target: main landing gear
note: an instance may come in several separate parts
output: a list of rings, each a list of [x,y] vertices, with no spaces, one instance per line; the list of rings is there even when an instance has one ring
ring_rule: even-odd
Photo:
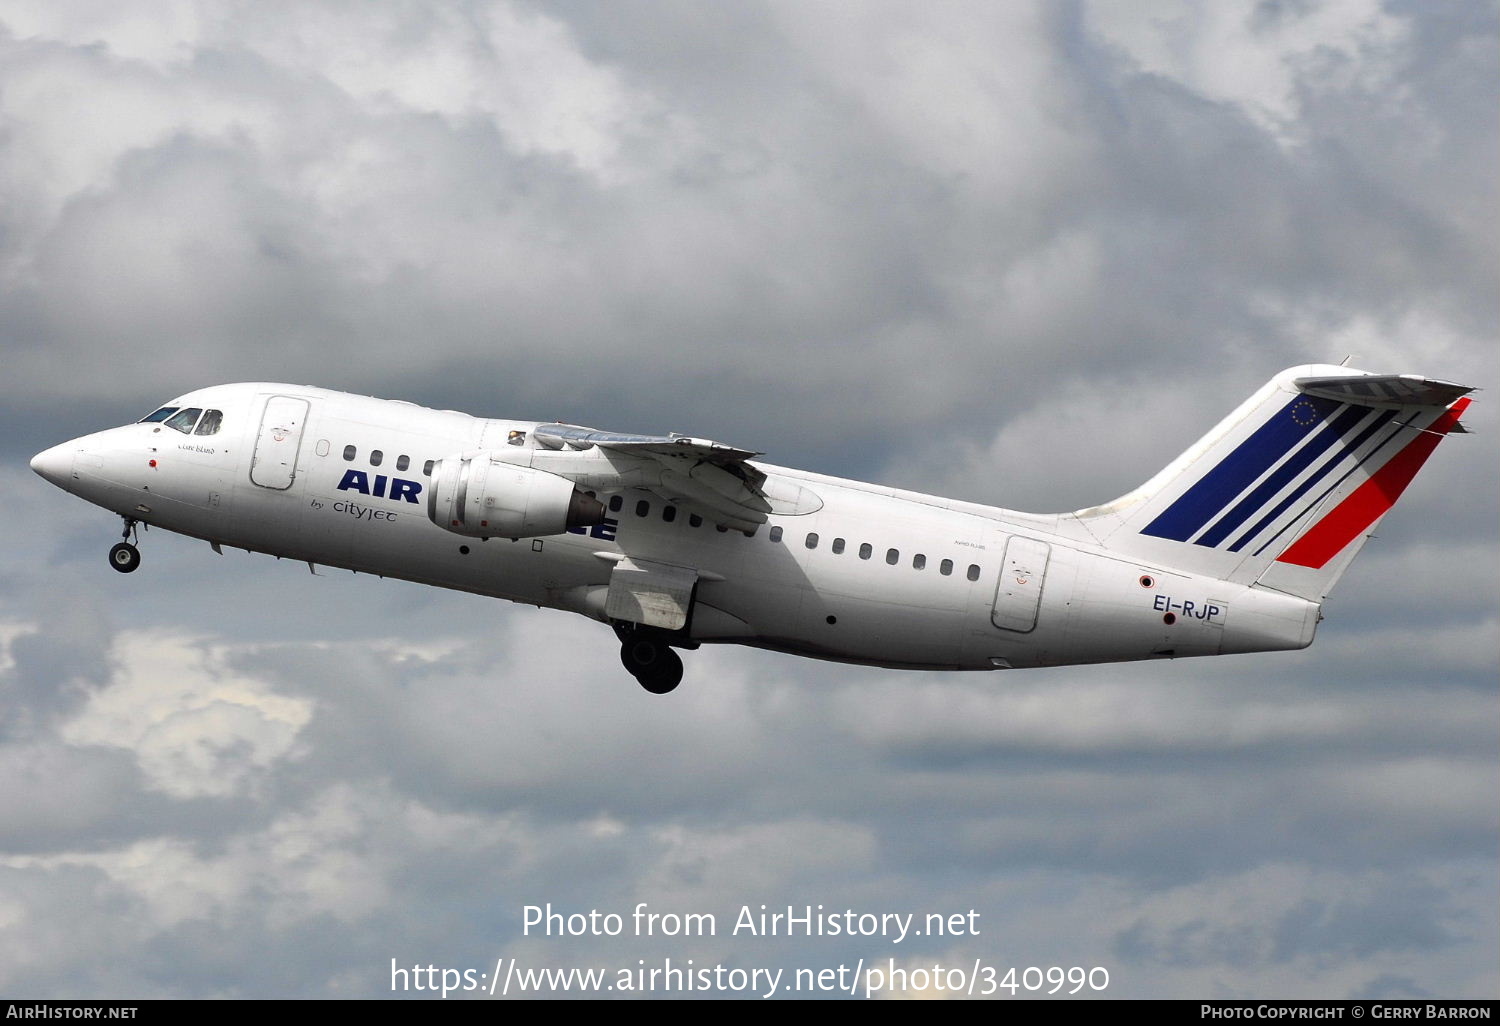
[[[123,540],[110,549],[108,558],[111,566],[117,571],[124,573],[131,573],[140,566],[141,558],[139,551],[131,541],[136,532],[137,521],[130,517],[124,517],[125,526],[122,536]]]
[[[633,675],[644,689],[653,694],[667,694],[677,687],[683,677],[683,665],[680,657],[667,642],[665,633],[618,623],[615,629],[621,640],[621,660],[626,669]]]

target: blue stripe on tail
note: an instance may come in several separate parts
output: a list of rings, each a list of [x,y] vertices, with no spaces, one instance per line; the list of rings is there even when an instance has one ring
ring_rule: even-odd
[[[1289,402],[1142,530],[1142,534],[1185,542],[1228,506],[1234,499],[1310,434],[1323,425],[1327,417],[1344,404],[1330,399],[1300,395]]]
[[[1394,411],[1379,411],[1373,421],[1351,441],[1343,447],[1339,455],[1310,477],[1265,515],[1249,530],[1243,534],[1229,547],[1229,551],[1239,551],[1253,538],[1278,518],[1294,503],[1352,454],[1356,452],[1378,431],[1395,416]]]
[[[1365,418],[1371,411],[1364,408],[1348,406],[1334,419],[1323,432],[1312,439],[1277,469],[1198,539],[1197,544],[1214,547],[1264,505],[1317,458],[1345,436],[1354,425]]]

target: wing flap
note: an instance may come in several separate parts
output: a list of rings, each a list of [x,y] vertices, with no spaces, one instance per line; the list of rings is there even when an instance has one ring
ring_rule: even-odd
[[[686,625],[698,574],[692,569],[650,561],[626,558],[619,561],[612,572],[605,602],[605,611],[608,618],[674,631],[682,630]]]

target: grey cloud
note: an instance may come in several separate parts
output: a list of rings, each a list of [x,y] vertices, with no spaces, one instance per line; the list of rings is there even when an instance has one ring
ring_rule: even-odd
[[[1397,877],[1375,876],[1320,897],[1298,897],[1295,882],[1290,898],[1272,898],[1269,910],[1244,910],[1248,918],[1228,924],[1209,915],[1187,917],[1167,925],[1138,921],[1116,936],[1116,949],[1134,959],[1186,965],[1224,964],[1244,968],[1263,961],[1288,962],[1310,957],[1331,961],[1351,961],[1377,954],[1438,950],[1463,942],[1463,931],[1455,929],[1459,917],[1444,895],[1422,881],[1408,882]]]
[[[40,629],[19,636],[10,645],[11,666],[0,674],[0,692],[5,702],[0,714],[0,735],[13,739],[35,736],[52,728],[58,718],[74,710],[93,691],[102,685],[108,674],[107,646],[114,630],[109,612],[89,595],[48,595],[36,612],[40,617]]]

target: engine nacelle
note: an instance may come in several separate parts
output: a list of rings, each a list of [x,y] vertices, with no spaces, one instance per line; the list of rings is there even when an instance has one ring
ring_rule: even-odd
[[[428,499],[428,516],[435,524],[455,533],[472,537],[531,537],[560,534],[571,528],[600,524],[606,515],[603,504],[581,492],[567,479],[542,471],[497,461],[482,453],[474,456],[445,458],[434,463]]]

